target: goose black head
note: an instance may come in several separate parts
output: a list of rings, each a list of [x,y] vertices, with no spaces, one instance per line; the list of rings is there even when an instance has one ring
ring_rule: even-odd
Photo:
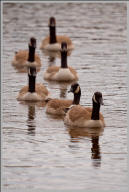
[[[67,52],[67,43],[66,42],[62,42],[61,45],[61,52]]]
[[[36,48],[36,39],[33,37],[30,38],[29,46],[35,48]]]
[[[67,64],[67,43],[66,42],[62,42],[61,45],[61,68],[67,68],[68,67]]]
[[[48,26],[51,27],[55,27],[56,25],[56,19],[54,17],[50,17]]]
[[[102,93],[100,92],[95,92],[92,98],[92,100],[95,104],[96,103],[100,105],[104,105],[103,100]]]
[[[67,92],[72,92],[74,94],[74,98],[72,104],[78,105],[80,102],[81,93],[81,89],[78,83],[73,83],[71,86],[70,90]]]
[[[73,83],[71,86],[70,90],[67,92],[73,92],[71,93],[78,94],[81,90],[81,89],[78,83]]]

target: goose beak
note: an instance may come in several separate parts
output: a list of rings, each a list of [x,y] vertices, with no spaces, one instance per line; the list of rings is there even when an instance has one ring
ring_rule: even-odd
[[[68,93],[73,92],[73,88],[71,87],[69,91],[68,92]]]
[[[103,98],[100,98],[99,103],[100,101],[100,105],[104,105]]]
[[[66,114],[68,112],[69,108],[65,108],[64,111]]]

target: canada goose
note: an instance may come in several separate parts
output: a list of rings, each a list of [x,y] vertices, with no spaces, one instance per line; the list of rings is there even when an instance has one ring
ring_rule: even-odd
[[[46,87],[42,84],[38,84],[34,83],[36,82],[36,67],[32,66],[34,67],[28,67],[28,86],[26,86],[21,89],[17,98],[17,100],[26,101],[38,101],[45,100],[49,94],[49,93]],[[34,55],[34,51],[32,51],[31,54],[29,54],[28,62],[30,63],[35,61]],[[31,43],[30,48],[36,47],[35,46],[35,41],[32,41],[32,45]]]
[[[47,89],[43,84],[39,83],[37,84],[35,83],[36,79],[36,68],[34,67],[29,67],[28,77],[29,81],[27,86],[25,86],[21,89],[17,98],[17,100],[22,101],[42,101],[46,99],[48,97],[49,93]]]
[[[68,91],[71,92],[74,94],[74,98],[72,102],[72,100],[56,99],[52,99],[49,101],[48,102],[46,108],[46,112],[50,114],[59,115],[64,115],[65,113],[65,108],[67,108],[72,105],[78,105],[80,101],[81,93],[81,89],[78,83],[75,83],[71,85],[71,89]]]
[[[49,36],[48,36],[42,41],[41,46],[41,47],[39,48],[44,49],[51,51],[59,51],[61,48],[61,43],[65,41],[66,42],[68,46],[68,50],[72,50],[74,47],[70,38],[66,36],[56,36],[56,21],[54,17],[50,17],[49,22]]]
[[[62,42],[61,47],[61,67],[57,66],[52,66],[48,67],[48,68],[44,74],[44,78],[45,80],[56,81],[76,81],[78,80],[78,76],[76,71],[71,67],[68,67],[67,62],[67,46],[66,42]]]
[[[26,69],[22,71],[24,72],[27,72],[27,68],[25,67],[31,66],[35,66],[37,69],[38,72],[41,66],[41,62],[40,57],[36,54],[35,53],[36,43],[36,39],[32,37],[31,39],[30,37],[30,41],[28,47],[30,49],[26,50],[21,50],[17,52],[15,52],[15,54],[14,58],[12,62],[12,65],[16,67],[18,69],[24,68]],[[30,58],[32,54],[34,58],[35,58],[33,62],[30,62],[29,60],[29,56]]]
[[[100,105],[103,105],[103,102],[102,93],[98,92],[95,92],[92,98],[93,108],[88,107],[84,107],[80,105],[74,106],[70,108],[66,114],[64,121],[67,124],[72,126],[83,127],[104,127],[105,125],[104,119],[103,115],[99,112],[100,110]]]

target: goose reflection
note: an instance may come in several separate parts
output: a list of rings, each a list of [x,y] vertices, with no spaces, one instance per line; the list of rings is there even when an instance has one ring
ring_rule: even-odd
[[[19,103],[23,105],[27,105],[28,109],[28,117],[26,123],[27,121],[28,133],[28,134],[33,135],[35,135],[36,125],[35,119],[36,115],[35,107],[37,106],[38,107],[45,107],[46,103],[44,101],[42,102],[34,102],[20,101]]]
[[[98,167],[100,167],[101,163],[101,156],[99,142],[99,136],[92,136],[91,138],[92,144],[91,151],[92,155],[91,153],[91,157],[93,160],[93,166]]]
[[[94,167],[100,167],[101,165],[101,155],[99,143],[99,135],[100,137],[103,133],[104,129],[102,127],[94,128],[82,128],[68,127],[68,130],[71,140],[69,141],[74,142],[79,142],[82,138],[87,137],[91,139],[92,146],[91,147],[91,156],[92,162]]]
[[[56,62],[55,57],[53,57],[49,56],[48,60],[49,66],[55,65],[55,60]]]
[[[28,117],[27,122],[28,130],[28,134],[33,135],[35,135],[36,124],[35,121],[35,105],[28,105]]]
[[[51,81],[49,82],[48,80],[48,84],[50,88],[55,89],[61,91],[59,93],[59,97],[62,98],[66,98],[67,96],[68,91],[67,91],[69,86],[73,83],[74,83],[74,80],[71,84],[71,82],[59,82]],[[54,96],[53,97],[54,99]]]
[[[67,96],[67,90],[68,84],[67,83],[64,83],[59,85],[60,87],[60,98],[66,98]]]

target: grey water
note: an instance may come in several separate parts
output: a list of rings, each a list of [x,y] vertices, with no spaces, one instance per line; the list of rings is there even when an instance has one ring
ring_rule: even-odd
[[[20,3],[3,3],[3,45],[2,50],[3,54],[2,61],[2,114],[3,118],[2,129],[2,164],[3,166],[2,183],[3,191],[19,189],[23,191],[27,189],[32,190],[76,190],[110,190],[127,190],[127,4],[125,3],[36,3]],[[45,105],[42,103],[22,103],[17,101],[16,98],[21,88],[26,85],[28,81],[27,73],[22,73],[13,67],[11,64],[15,51],[27,49],[29,38],[33,35],[37,40],[37,46],[36,51],[40,56],[42,63],[41,71],[37,75],[37,82],[43,83],[51,93],[52,98],[73,98],[72,94],[68,92],[70,84],[61,84],[48,82],[43,79],[43,74],[49,65],[60,65],[60,58],[46,55],[40,50],[41,41],[48,35],[48,20],[50,16],[56,17],[57,34],[69,36],[76,47],[68,58],[68,64],[77,70],[79,77],[79,82],[82,92],[81,101],[81,105],[92,106],[92,96],[95,91],[101,91],[104,99],[104,106],[101,107],[101,111],[105,119],[106,127],[103,129],[92,129],[72,128],[65,125],[62,119],[48,115],[45,111]]]

